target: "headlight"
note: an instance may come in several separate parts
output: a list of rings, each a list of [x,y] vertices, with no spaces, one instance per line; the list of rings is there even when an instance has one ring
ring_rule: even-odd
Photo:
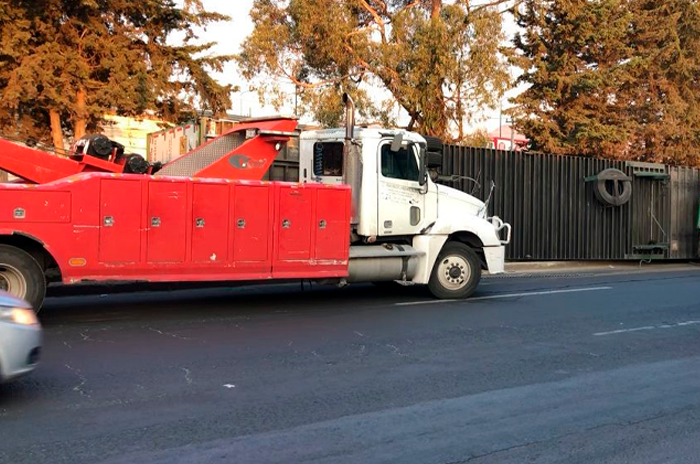
[[[20,325],[25,325],[30,326],[39,324],[36,314],[32,309],[18,308],[0,308],[0,321],[12,323]]]

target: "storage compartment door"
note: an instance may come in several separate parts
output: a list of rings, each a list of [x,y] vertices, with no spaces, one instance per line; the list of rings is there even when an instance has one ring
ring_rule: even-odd
[[[350,198],[349,191],[337,189],[328,189],[318,188],[317,193],[316,215],[314,223],[316,230],[315,257],[318,260],[347,260],[349,253],[350,213],[349,204]]]
[[[33,223],[67,223],[71,221],[71,192],[56,192],[21,190],[5,190],[0,193],[0,222]]]
[[[278,231],[278,261],[307,261],[311,259],[311,227],[313,219],[312,210],[312,202],[315,189],[292,186],[282,186],[279,190],[279,210],[276,227]]]
[[[271,187],[267,185],[236,185],[232,190],[233,197],[232,201],[233,209],[231,217],[231,228],[233,232],[233,259],[237,268],[253,268],[259,271],[269,271],[271,266],[271,218],[270,203]]]
[[[196,263],[217,263],[222,264],[227,261],[228,249],[229,197],[229,186],[224,184],[200,184],[194,183],[193,188],[192,238],[192,261]]]
[[[118,264],[136,263],[140,261],[141,243],[141,229],[142,183],[137,180],[120,180],[106,179],[101,181],[100,198],[100,220],[99,259],[100,263]]]
[[[183,263],[186,255],[187,193],[186,183],[182,183],[151,181],[149,185],[148,226],[147,260],[151,262],[170,263]]]

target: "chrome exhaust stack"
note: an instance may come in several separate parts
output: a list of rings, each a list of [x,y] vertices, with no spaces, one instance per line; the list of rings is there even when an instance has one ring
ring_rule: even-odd
[[[362,173],[361,148],[359,144],[354,143],[355,113],[355,107],[354,102],[348,94],[344,92],[342,99],[346,109],[345,130],[343,153],[343,169],[342,176],[343,182],[351,187],[352,192],[351,221],[351,225],[357,225],[359,222],[360,195],[362,183]]]
[[[346,149],[352,140],[354,131],[355,121],[355,107],[354,102],[348,93],[343,93],[342,100],[346,109],[345,133],[345,137]]]

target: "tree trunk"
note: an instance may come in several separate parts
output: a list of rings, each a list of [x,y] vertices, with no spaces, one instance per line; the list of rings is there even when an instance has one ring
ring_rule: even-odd
[[[441,8],[443,1],[441,0],[432,0],[431,18],[435,18],[435,17],[439,16]]]
[[[410,132],[411,131],[413,131],[416,120],[415,116],[412,115],[410,120],[407,126],[406,130]]]
[[[457,112],[458,122],[459,142],[461,143],[464,138],[464,119],[462,99],[461,90],[461,82],[459,82],[457,89]]]
[[[86,95],[85,90],[81,88],[78,91],[76,97],[76,115],[74,123],[74,136],[76,140],[80,139],[86,135],[87,116],[86,99]]]
[[[55,152],[59,155],[66,155],[63,138],[63,133],[61,125],[60,115],[58,111],[54,109],[50,109],[49,111],[51,130],[52,139]]]

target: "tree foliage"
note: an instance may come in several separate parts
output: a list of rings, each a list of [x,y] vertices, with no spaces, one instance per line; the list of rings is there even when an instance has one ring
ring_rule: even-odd
[[[468,0],[445,2],[441,0],[256,0],[250,14],[256,28],[243,45],[238,61],[244,77],[255,82],[263,95],[274,103],[281,94],[280,83],[291,83],[301,92],[303,108],[325,125],[337,125],[342,117],[341,92],[349,92],[354,98],[361,114],[370,119],[388,120],[393,102],[398,103],[410,116],[410,127],[432,135],[445,136],[451,128],[462,129],[461,123],[475,109],[494,104],[508,85],[509,74],[500,49],[504,37],[498,6],[506,1],[482,2],[475,6]],[[366,90],[376,86],[391,96],[385,103],[374,101]]]
[[[229,57],[214,56],[210,54],[211,43],[197,43],[196,29],[215,21],[225,20],[225,16],[205,11],[200,0],[185,0],[182,8],[172,0],[1,0],[0,5],[0,128],[4,133],[43,140],[49,136],[49,125],[57,149],[62,149],[62,134],[82,136],[87,129],[95,128],[106,112],[128,115],[140,115],[149,110],[167,120],[177,120],[187,116],[197,106],[218,112],[230,107],[230,89],[217,83],[208,73],[213,70],[220,71]],[[174,36],[180,44],[171,43]]]
[[[461,140],[456,141],[461,145],[472,147],[483,148],[487,148],[492,147],[493,141],[489,133],[486,129],[482,128],[478,128],[464,135]]]
[[[514,114],[517,127],[530,138],[534,149],[561,154],[583,154],[614,158],[688,164],[698,164],[697,149],[700,139],[700,59],[700,11],[697,0],[675,0],[671,3],[648,0],[578,0],[556,1],[527,0],[517,19],[523,31],[515,37],[516,55],[513,60],[523,71],[520,81],[530,87],[515,100],[516,108]]]

